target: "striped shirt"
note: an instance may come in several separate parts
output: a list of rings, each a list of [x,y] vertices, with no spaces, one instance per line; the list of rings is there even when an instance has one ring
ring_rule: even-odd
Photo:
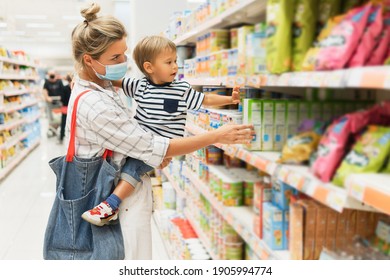
[[[169,144],[169,139],[154,135],[150,132],[145,132],[134,118],[131,117],[130,113],[110,83],[108,83],[105,89],[94,83],[76,77],[68,108],[68,116],[72,115],[74,101],[79,94],[86,90],[92,90],[80,99],[77,110],[75,143],[76,147],[76,156],[83,158],[89,158],[103,155],[106,149],[114,150],[113,161],[119,165],[123,165],[125,157],[131,157],[140,160],[153,167],[159,166],[164,158]],[[69,134],[71,117],[67,117],[67,137]]]
[[[173,80],[173,82],[161,85],[154,84],[146,78],[139,79],[125,78],[122,83],[122,89],[127,96],[131,97],[137,102],[137,106],[135,118],[145,130],[153,132],[154,134],[169,138],[176,138],[184,136],[187,110],[199,110],[204,100],[204,94],[195,90],[186,82]]]

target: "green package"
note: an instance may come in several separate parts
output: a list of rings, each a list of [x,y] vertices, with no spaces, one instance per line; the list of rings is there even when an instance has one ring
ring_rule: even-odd
[[[340,14],[341,14],[341,5],[342,1],[340,0],[319,0],[318,10],[317,31],[317,35],[319,35],[322,29],[326,24],[329,19]]]
[[[267,53],[267,71],[274,74],[280,74],[284,72],[290,71],[291,67],[292,43],[292,27],[291,29],[294,14],[295,0],[267,0],[267,41],[266,45]]]
[[[302,63],[305,56],[307,52],[312,45],[314,41],[316,33],[317,8],[318,4],[318,0],[296,0],[295,11],[295,15],[293,23],[293,33],[292,68],[293,71],[300,71],[302,67]]]
[[[377,126],[369,126],[367,130],[355,144],[353,148],[344,159],[336,173],[332,183],[340,186],[344,186],[346,177],[353,173],[376,173],[381,170],[390,151],[390,128]]]

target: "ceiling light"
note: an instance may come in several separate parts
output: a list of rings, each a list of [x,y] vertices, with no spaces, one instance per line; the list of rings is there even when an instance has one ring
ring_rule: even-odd
[[[27,22],[26,27],[31,28],[54,28],[54,24],[48,23],[28,23]]]
[[[48,18],[47,15],[15,15],[15,18],[18,19],[24,19],[41,20],[46,20]]]

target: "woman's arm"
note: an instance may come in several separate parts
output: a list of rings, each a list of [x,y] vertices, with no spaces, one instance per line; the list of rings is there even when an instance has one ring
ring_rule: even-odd
[[[252,125],[225,125],[220,128],[214,131],[208,132],[200,135],[189,137],[183,138],[171,139],[166,153],[166,157],[170,157],[188,154],[202,148],[216,143],[229,144],[245,144],[250,142],[253,138],[255,134],[254,130]]]

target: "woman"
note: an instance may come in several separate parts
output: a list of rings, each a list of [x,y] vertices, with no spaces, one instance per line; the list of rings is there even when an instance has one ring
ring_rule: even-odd
[[[86,20],[74,29],[72,35],[72,42],[73,54],[76,64],[77,74],[69,103],[68,114],[72,113],[74,101],[80,93],[86,90],[91,90],[80,99],[77,111],[76,138],[76,156],[83,158],[101,157],[106,149],[114,151],[113,159],[118,165],[122,165],[126,157],[132,157],[143,161],[153,167],[164,167],[171,157],[187,154],[214,143],[223,143],[228,144],[249,142],[254,135],[253,128],[247,125],[233,125],[225,126],[215,131],[192,137],[170,140],[144,131],[130,115],[110,81],[122,79],[127,70],[127,60],[125,53],[127,49],[125,28],[117,19],[108,16],[97,17],[100,7],[95,3],[80,12]],[[127,259],[151,259],[151,238],[150,221],[152,210],[152,200],[150,182],[144,178],[142,187],[138,187],[133,195],[122,203],[122,207],[119,214],[125,243],[125,253]],[[70,122],[68,117],[67,125],[69,131]]]

